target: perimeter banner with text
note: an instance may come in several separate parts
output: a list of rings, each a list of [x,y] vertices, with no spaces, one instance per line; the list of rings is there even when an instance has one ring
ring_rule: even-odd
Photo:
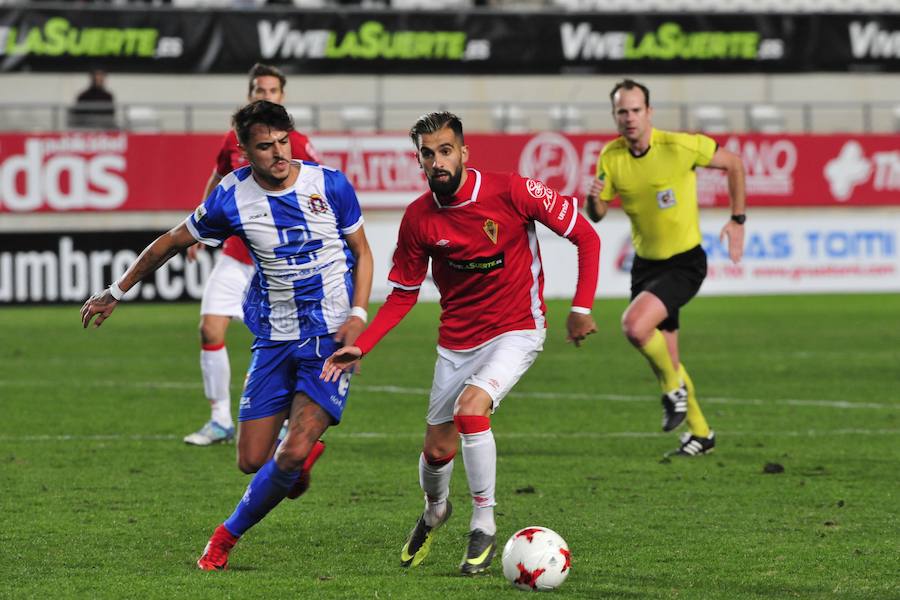
[[[450,14],[438,11],[373,11],[345,9],[340,11],[258,10],[206,11],[57,5],[53,8],[36,5],[0,8],[0,71],[45,71],[70,72],[98,65],[121,72],[186,73],[242,73],[257,60],[276,64],[291,74],[415,74],[454,73],[481,74],[624,73],[712,73],[843,71],[900,72],[900,13],[870,14],[824,14],[574,13],[470,11]]]
[[[0,134],[0,214],[161,211],[191,212],[198,204],[222,138],[219,134],[134,134],[110,132],[100,133]],[[724,134],[713,136],[720,145],[742,156],[746,168],[748,205],[777,207],[900,206],[900,153],[895,135],[764,135]],[[534,135],[469,134],[465,137],[470,149],[470,165],[484,170],[516,172],[536,178],[565,194],[581,196],[594,172],[598,154],[611,135],[566,135],[545,131]],[[398,135],[313,135],[313,141],[324,163],[344,171],[357,191],[363,210],[401,209],[427,189],[408,136]],[[699,203],[706,207],[728,207],[727,182],[722,170],[697,169]]]
[[[834,209],[811,212],[761,208],[752,210],[746,229],[745,256],[739,265],[730,262],[726,246],[719,239],[719,231],[728,218],[728,210],[712,209],[701,213],[702,242],[709,259],[708,275],[700,295],[744,295],[753,294],[900,291],[900,211],[896,208]],[[119,277],[147,244],[163,231],[120,231],[99,230],[52,233],[5,233],[0,236],[0,306],[45,303],[80,303]],[[201,252],[192,263],[179,254],[125,296],[127,301],[198,301],[214,262],[214,252]],[[613,211],[595,227],[603,242],[598,297],[627,297],[630,289],[630,269],[634,255],[628,218],[620,211]],[[547,298],[570,298],[577,282],[577,250],[571,242],[540,226],[537,230],[545,272],[544,293]],[[395,249],[400,218],[369,218],[366,223],[366,234],[375,258],[372,299],[380,302],[391,291],[388,281],[391,252]],[[438,300],[438,291],[429,277],[424,283],[418,298],[429,301]]]

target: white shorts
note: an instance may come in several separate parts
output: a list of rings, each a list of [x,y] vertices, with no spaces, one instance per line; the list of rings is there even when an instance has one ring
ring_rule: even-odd
[[[452,422],[457,399],[467,385],[474,385],[486,391],[492,397],[492,412],[497,409],[501,401],[533,363],[542,350],[546,335],[546,329],[514,331],[503,334],[475,349],[463,351],[454,351],[439,346],[426,421],[430,425]]]
[[[201,302],[200,315],[209,315],[225,316],[237,319],[243,319],[242,303],[245,291],[255,272],[255,266],[251,264],[246,264],[221,253],[205,285]]]

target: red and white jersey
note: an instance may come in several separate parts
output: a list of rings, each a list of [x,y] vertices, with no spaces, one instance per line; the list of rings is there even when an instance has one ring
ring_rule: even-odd
[[[541,222],[560,236],[569,237],[579,248],[579,283],[573,305],[590,310],[597,282],[599,258],[599,239],[591,226],[578,214],[576,198],[559,194],[539,181],[508,173],[488,173],[469,168],[466,181],[454,197],[440,200],[429,191],[408,206],[400,226],[389,282],[396,289],[356,344],[366,352],[409,311],[426,276],[430,258],[433,278],[440,292],[442,312],[438,343],[447,349],[462,350],[475,348],[508,331],[545,329],[544,277],[534,222]]]
[[[247,164],[246,159],[239,147],[235,131],[231,129],[225,137],[216,159],[216,173],[222,178],[238,168]],[[291,144],[292,158],[319,163],[319,159],[309,139],[304,135],[296,131],[290,131],[289,136]],[[246,264],[253,264],[249,251],[242,240],[237,236],[233,236],[224,241],[223,248],[224,254]]]

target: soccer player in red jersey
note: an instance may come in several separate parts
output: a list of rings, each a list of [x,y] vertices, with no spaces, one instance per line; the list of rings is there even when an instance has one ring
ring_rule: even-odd
[[[231,377],[230,363],[225,343],[227,329],[232,319],[243,320],[242,301],[244,292],[256,270],[247,247],[239,237],[233,236],[226,240],[219,258],[207,281],[202,297],[200,329],[201,347],[201,368],[205,394],[211,406],[211,418],[199,430],[186,436],[184,442],[193,445],[203,446],[230,441],[234,438],[235,429],[232,417],[230,389]],[[277,67],[258,63],[249,70],[248,100],[266,100],[283,105],[286,77]],[[239,147],[236,135],[233,129],[226,134],[216,159],[216,166],[207,183],[203,197],[204,201],[224,177],[234,170],[247,164],[246,156]],[[320,162],[308,138],[301,133],[292,130],[289,134],[293,158],[307,161]],[[187,250],[189,261],[194,259],[203,244],[196,244]]]
[[[355,342],[336,351],[323,365],[322,378],[331,382],[353,368],[414,306],[430,260],[442,310],[435,371],[426,421],[427,427],[419,465],[420,483],[425,493],[425,509],[401,551],[402,566],[418,566],[429,552],[435,530],[450,518],[449,485],[459,439],[473,505],[468,547],[460,568],[464,574],[475,574],[488,568],[496,550],[495,514],[496,448],[489,417],[542,350],[546,330],[542,266],[535,228],[538,221],[578,247],[578,283],[567,323],[568,339],[577,346],[596,329],[591,310],[598,278],[600,241],[592,226],[578,212],[576,198],[563,196],[538,181],[510,173],[488,173],[465,167],[469,156],[460,119],[448,111],[422,115],[409,132],[431,189],[408,206],[401,223],[389,281],[394,288],[366,331]]]

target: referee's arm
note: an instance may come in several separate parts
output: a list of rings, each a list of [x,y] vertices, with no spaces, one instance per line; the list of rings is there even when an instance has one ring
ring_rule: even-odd
[[[606,215],[608,208],[608,203],[600,199],[600,194],[605,186],[605,180],[598,178],[593,178],[586,192],[585,205],[587,216],[594,222],[598,222]]]
[[[732,218],[727,221],[720,233],[720,240],[728,239],[729,256],[733,263],[738,264],[743,256],[744,242],[744,221],[746,217],[745,170],[741,156],[719,147],[707,166],[726,171]]]

